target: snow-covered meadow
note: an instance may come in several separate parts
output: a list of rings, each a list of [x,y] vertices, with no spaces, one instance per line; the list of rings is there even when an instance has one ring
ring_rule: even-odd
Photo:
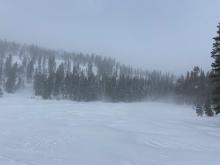
[[[150,102],[142,103],[113,103],[93,102],[89,103],[65,101],[55,101],[36,99],[20,95],[8,95],[0,99],[0,165],[208,165],[219,165],[220,139],[220,120],[218,117],[212,118],[198,118],[189,106],[161,103]]]

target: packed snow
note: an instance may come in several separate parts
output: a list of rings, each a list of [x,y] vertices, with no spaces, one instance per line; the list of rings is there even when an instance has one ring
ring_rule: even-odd
[[[197,117],[190,106],[181,105],[177,105],[169,103],[144,102],[140,103],[115,103],[93,102],[89,103],[53,100],[43,100],[20,95],[7,95],[0,99],[0,164],[3,165],[208,165],[219,165],[220,139],[220,118]]]

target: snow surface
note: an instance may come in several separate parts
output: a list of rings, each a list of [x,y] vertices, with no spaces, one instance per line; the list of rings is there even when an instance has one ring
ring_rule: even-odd
[[[32,99],[27,96],[11,95],[7,95],[0,99],[0,165],[208,165],[219,165],[220,141],[220,120],[218,117],[212,118],[198,118],[190,107],[164,103],[109,103],[97,102],[85,103],[66,101],[55,101],[36,99]]]

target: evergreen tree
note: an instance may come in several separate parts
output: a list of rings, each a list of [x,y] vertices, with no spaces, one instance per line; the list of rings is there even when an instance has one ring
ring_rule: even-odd
[[[57,70],[56,73],[55,77],[54,92],[54,96],[58,96],[59,94],[63,94],[64,90],[64,77],[65,79],[64,70],[64,64],[60,64],[60,65]]]
[[[27,76],[26,74],[27,78],[27,81],[30,82],[32,80],[34,71],[34,63],[33,59],[31,60],[30,61],[27,66]]]
[[[51,99],[51,96],[54,90],[55,80],[55,73],[50,73],[47,79],[46,78],[45,87],[44,85],[45,89],[44,87],[45,93],[44,94],[44,98],[49,99]]]
[[[156,99],[171,94],[175,92],[181,102],[191,104],[197,104],[196,100],[200,100],[203,105],[206,99],[209,95],[210,87],[208,77],[201,69],[197,67],[192,71],[183,76],[176,81],[172,75],[166,74],[156,71],[150,72],[139,69],[133,69],[128,66],[122,65],[113,59],[94,55],[88,55],[64,52],[53,51],[33,46],[29,46],[25,45],[21,46],[6,42],[3,45],[0,40],[0,54],[2,58],[0,60],[0,87],[7,88],[7,92],[13,92],[23,84],[26,77],[31,83],[34,77],[33,84],[35,95],[40,96],[46,99],[54,97],[75,100],[90,101],[104,98],[110,101],[138,101],[145,98]],[[15,70],[13,63],[12,62],[12,58],[21,60],[22,64],[19,63]],[[63,63],[56,69],[56,63],[59,59]],[[13,55],[7,55],[11,53]]]
[[[51,86],[52,82],[52,74],[51,76],[50,74],[48,78],[44,73],[43,78],[43,90],[42,97],[45,99],[51,99],[52,89],[53,91],[53,86]]]
[[[16,83],[17,69],[17,63],[15,63],[11,69],[10,69],[8,74],[7,79],[5,86],[5,90],[9,93],[13,93],[15,90]]]
[[[12,66],[12,56],[10,53],[9,58],[8,56],[5,63],[4,72],[7,77],[9,74],[10,74]]]
[[[203,109],[201,105],[202,104],[197,104],[196,106],[196,110],[197,116],[203,116],[203,112],[204,114]]]
[[[50,56],[48,62],[48,70],[49,74],[54,73],[55,73],[56,68],[56,64],[55,57],[54,56]]]
[[[45,76],[41,73],[40,72],[36,72],[34,78],[34,91],[36,96],[43,96],[44,90],[44,86]]]
[[[218,30],[217,32],[217,36],[213,38],[214,40],[212,53],[211,51],[211,56],[214,60],[214,62],[212,64],[212,88],[213,86],[212,93],[212,100],[214,108],[214,110],[216,114],[220,113],[220,22],[218,26],[217,25]]]
[[[97,100],[99,92],[98,87],[97,78],[94,74],[92,68],[93,70],[93,66],[91,63],[88,65],[87,76],[87,85],[88,83],[87,90],[87,100],[89,101],[93,100]]]
[[[3,92],[1,86],[0,88],[0,97],[4,96],[3,95]]]
[[[3,79],[3,68],[4,60],[2,54],[0,57],[0,86],[1,88],[3,81],[2,83]]]
[[[206,101],[205,105],[204,106],[204,112],[207,116],[212,117],[214,114],[211,107],[210,101]]]

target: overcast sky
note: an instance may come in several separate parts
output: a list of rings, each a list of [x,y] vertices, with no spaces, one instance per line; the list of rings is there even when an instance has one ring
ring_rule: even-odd
[[[216,27],[220,19],[220,0],[0,0],[0,38],[17,41],[23,43],[31,43],[46,47],[58,49],[63,49],[71,51],[94,53],[101,55],[114,57],[123,63],[152,70],[158,69],[175,73],[182,73],[190,69],[195,65],[200,66],[205,69],[209,69],[211,62],[210,53],[212,46],[212,39],[216,34]]]

